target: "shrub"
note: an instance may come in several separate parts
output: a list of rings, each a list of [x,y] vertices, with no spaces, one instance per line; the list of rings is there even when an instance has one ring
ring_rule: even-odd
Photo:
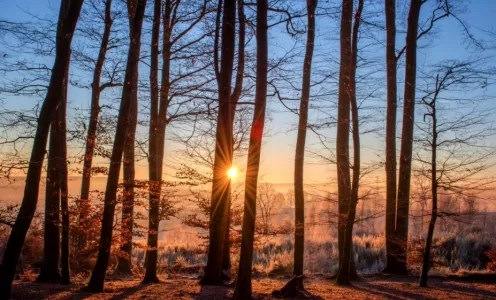
[[[492,248],[492,249],[488,251],[484,254],[488,255],[486,256],[492,261],[488,263],[487,266],[488,269],[493,272],[496,272],[496,248]]]

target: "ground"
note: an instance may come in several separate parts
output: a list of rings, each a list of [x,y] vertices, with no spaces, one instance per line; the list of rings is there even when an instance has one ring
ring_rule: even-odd
[[[430,278],[430,288],[420,288],[417,283],[418,277],[375,276],[362,278],[349,287],[337,287],[332,280],[321,277],[311,277],[304,280],[307,291],[307,299],[459,299],[496,299],[496,284],[492,282],[474,282],[440,278]],[[197,279],[179,277],[164,279],[160,284],[142,285],[138,280],[116,281],[106,282],[104,294],[90,294],[81,292],[80,288],[84,286],[83,282],[75,283],[69,286],[38,284],[33,282],[15,281],[13,288],[13,299],[54,299],[61,300],[78,299],[99,300],[110,299],[114,300],[119,299],[230,299],[233,293],[233,286],[222,287],[200,286]],[[287,279],[256,278],[253,282],[254,299],[273,299],[271,292],[275,289],[281,288]]]

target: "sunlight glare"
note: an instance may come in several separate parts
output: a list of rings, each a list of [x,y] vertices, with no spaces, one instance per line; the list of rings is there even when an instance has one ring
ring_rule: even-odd
[[[232,180],[237,177],[237,175],[238,171],[236,167],[232,166],[234,167],[229,168],[228,172],[227,173],[228,177]]]

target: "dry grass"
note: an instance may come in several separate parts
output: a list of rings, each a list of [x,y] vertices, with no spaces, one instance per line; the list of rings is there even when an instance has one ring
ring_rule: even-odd
[[[430,279],[430,288],[418,288],[416,277],[396,277],[376,276],[363,278],[349,287],[337,287],[332,281],[319,277],[306,279],[305,283],[307,290],[307,299],[464,299],[496,299],[496,287],[494,283],[482,282],[466,282],[437,278]],[[17,281],[13,286],[13,299],[56,299],[60,300],[79,299],[97,300],[114,299],[230,299],[233,292],[233,287],[207,287],[198,285],[196,279],[186,278],[169,278],[158,284],[150,285],[143,285],[138,281],[113,281],[106,283],[104,294],[91,294],[79,292],[84,283],[77,283],[70,286],[50,285],[42,285],[30,282]],[[274,299],[271,295],[272,290],[281,288],[287,279],[260,278],[253,281],[254,299]]]

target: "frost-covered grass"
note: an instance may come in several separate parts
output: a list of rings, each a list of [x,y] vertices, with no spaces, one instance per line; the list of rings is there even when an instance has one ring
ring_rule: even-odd
[[[484,253],[496,246],[495,240],[488,234],[476,229],[468,229],[464,233],[448,232],[437,233],[433,245],[434,266],[431,272],[434,275],[443,275],[471,271],[483,271],[490,261]],[[337,238],[332,229],[324,228],[324,226],[315,226],[308,229],[306,233],[305,246],[305,273],[331,275],[336,273],[338,269],[338,257]],[[253,269],[256,273],[264,275],[274,275],[291,274],[293,267],[293,257],[294,251],[293,234],[267,238],[259,248],[255,249],[253,260]],[[162,270],[171,269],[178,269],[204,265],[206,261],[205,248],[197,244],[176,239],[172,241],[163,240],[159,248],[159,265]],[[361,274],[373,274],[381,272],[385,265],[385,240],[383,235],[355,235],[353,240],[356,269]],[[409,259],[411,269],[414,274],[419,270],[423,246],[424,240],[410,240],[410,246],[420,251],[411,251],[411,256],[417,256]],[[144,249],[135,250],[135,257],[138,264],[143,265],[144,259]],[[233,270],[237,268],[238,253],[232,253]]]
[[[474,226],[468,226],[460,232],[457,230],[440,232],[436,232],[432,250],[433,258],[432,275],[444,275],[452,273],[477,272],[487,272],[487,264],[492,261],[484,254],[496,246],[496,238],[487,231]],[[165,273],[174,272],[201,273],[201,267],[206,264],[206,253],[205,240],[197,237],[198,235],[179,231],[162,237],[159,244],[158,253],[159,271]],[[335,228],[322,225],[307,226],[305,237],[305,273],[331,275],[336,273],[338,269],[338,257],[337,238]],[[263,237],[255,251],[253,259],[253,269],[255,273],[263,275],[286,275],[292,273],[294,248],[293,239],[293,234]],[[361,274],[372,274],[381,272],[385,265],[385,240],[383,235],[361,234],[353,237],[355,263],[357,271]],[[20,269],[27,273],[33,267],[39,266],[41,259],[42,234],[36,230],[39,226],[33,226],[28,236],[22,253]],[[424,242],[420,237],[409,241],[410,248],[409,267],[413,274],[419,272]],[[133,264],[137,273],[143,272],[145,258],[144,240],[137,242],[133,252]],[[0,255],[7,241],[8,231],[3,231],[0,235]],[[231,258],[233,271],[237,269],[238,255],[234,246]],[[76,273],[87,273],[91,271],[89,267],[85,270],[72,270]],[[115,256],[113,251],[111,268],[115,266]]]
[[[321,234],[310,234],[305,241],[305,272],[311,274],[326,274],[328,275],[336,273],[338,269],[338,251],[337,238],[329,234],[324,234],[322,231]],[[273,241],[263,247],[256,252],[254,256],[254,269],[261,273],[269,274],[288,273],[292,272],[293,264],[293,247],[292,236],[286,236],[277,241]],[[355,236],[353,240],[354,248],[354,255],[358,272],[368,274],[380,272],[384,266],[385,257],[384,238],[381,236],[366,235],[368,236]]]

